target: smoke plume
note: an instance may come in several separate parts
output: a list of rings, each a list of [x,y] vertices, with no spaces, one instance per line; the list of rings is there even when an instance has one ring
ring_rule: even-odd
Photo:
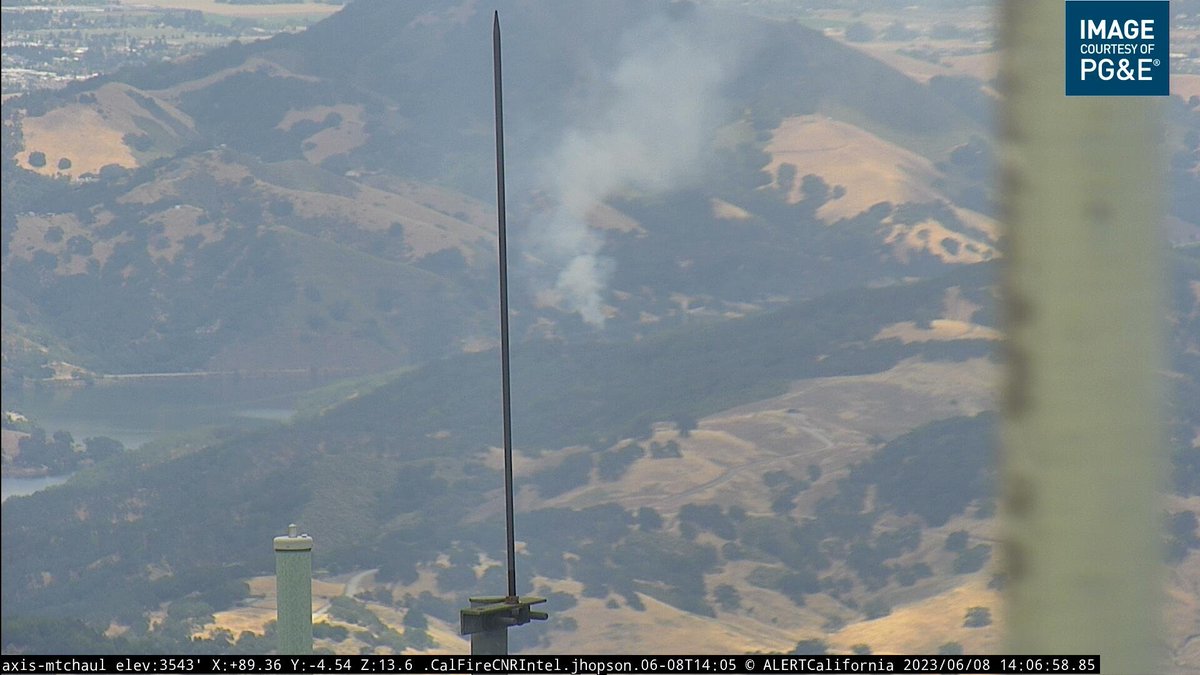
[[[603,255],[604,233],[586,224],[589,213],[605,199],[628,189],[656,193],[677,187],[695,176],[721,112],[720,89],[733,69],[734,54],[730,46],[732,36],[719,34],[714,23],[697,10],[682,17],[659,17],[630,31],[623,42],[625,55],[604,79],[594,114],[586,123],[565,132],[557,146],[542,162],[539,183],[553,206],[533,222],[531,253],[552,269],[554,293],[565,308],[577,312],[588,324],[603,326],[605,289],[615,269],[615,261]]]

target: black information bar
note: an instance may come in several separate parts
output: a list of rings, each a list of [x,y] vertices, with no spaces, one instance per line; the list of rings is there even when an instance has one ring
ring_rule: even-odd
[[[735,656],[446,656],[420,655],[375,656],[48,656],[0,656],[2,673],[126,673],[171,674],[281,673],[296,674],[383,673],[557,673],[568,675],[620,673],[670,673],[691,674],[714,673],[1051,673],[1101,673],[1099,655],[1040,656],[1026,655],[985,656],[905,655],[829,655],[809,656],[756,654]]]

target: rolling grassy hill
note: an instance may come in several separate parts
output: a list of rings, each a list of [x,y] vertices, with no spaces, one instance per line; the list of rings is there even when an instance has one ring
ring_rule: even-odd
[[[5,376],[39,377],[46,362],[60,359],[99,372],[343,365],[369,369],[415,364],[480,343],[493,316],[489,33],[487,13],[411,3],[360,2],[350,5],[304,33],[223,48],[187,61],[117,72],[55,92],[33,94],[6,105],[3,240],[6,337]],[[630,37],[655,26],[702,30],[714,20],[729,28],[719,51],[730,56],[711,77],[712,111],[686,141],[701,152],[695,174],[648,192],[619,185],[595,198],[617,206],[608,220],[627,224],[604,235],[599,251],[617,270],[604,294],[607,338],[625,339],[680,325],[698,307],[715,315],[759,311],[772,303],[886,279],[941,272],[944,238],[990,250],[989,240],[947,203],[958,195],[933,186],[953,148],[983,129],[932,89],[812,30],[728,14],[707,18],[681,5],[670,13],[639,3],[600,3],[572,8],[508,7],[510,155],[516,245],[515,326],[524,335],[587,340],[597,334],[546,288],[564,261],[544,258],[536,223],[558,199],[544,165],[572,134],[590,134],[605,118],[586,112],[638,57]],[[870,133],[842,123],[870,172],[846,173],[794,144],[778,147],[796,116],[849,110],[873,128]],[[897,147],[877,134],[918,141],[933,153],[896,193],[875,189]],[[895,238],[928,220],[944,230],[927,252]],[[745,219],[736,224],[710,211],[713,197],[737,206]],[[682,89],[654,102],[686,109],[697,93]],[[829,194],[799,193],[801,178],[822,175]],[[777,189],[782,161],[796,186]],[[751,276],[741,262],[772,259]],[[566,175],[586,175],[569,165],[557,167]],[[560,163],[592,160],[558,154]],[[679,297],[700,299],[681,308]]]

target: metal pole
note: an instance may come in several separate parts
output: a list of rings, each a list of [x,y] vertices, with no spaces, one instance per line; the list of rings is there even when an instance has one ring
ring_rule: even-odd
[[[307,534],[297,535],[297,525],[290,524],[287,535],[273,538],[276,561],[277,611],[277,630],[280,654],[291,655],[311,654],[313,646],[312,617],[312,567],[311,562],[312,540]]]
[[[1002,2],[1004,106],[1001,121],[1005,221],[1008,225],[1005,276],[1007,375],[1004,392],[1002,513],[1008,644],[1013,653],[1100,654],[1104,673],[1161,673],[1158,650],[1159,596],[1161,592],[1158,487],[1163,450],[1159,427],[1162,312],[1160,270],[1161,132],[1156,104],[1143,97],[1065,97],[1063,65],[1064,7],[1061,1]]]
[[[506,596],[470,597],[470,608],[460,610],[460,635],[471,635],[471,653],[478,655],[504,655],[508,653],[507,629],[537,620],[547,620],[547,613],[532,610],[533,605],[545,603],[546,599],[532,596],[518,597],[516,584],[512,460],[507,273],[503,141],[501,56],[499,19],[497,11],[494,15],[493,40],[498,214],[501,336],[504,442],[504,460],[506,515],[508,588]]]
[[[494,14],[493,35],[495,117],[498,211],[498,231],[502,380],[503,439],[507,546],[508,602],[517,602],[515,559],[514,506],[512,460],[510,380],[508,287],[507,280],[506,212],[505,193],[501,58],[501,40],[499,19],[497,10]]]

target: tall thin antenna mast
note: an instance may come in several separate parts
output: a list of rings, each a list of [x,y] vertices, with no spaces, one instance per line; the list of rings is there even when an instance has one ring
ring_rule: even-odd
[[[505,195],[501,47],[501,39],[499,19],[497,10],[494,14],[493,32],[494,93],[498,213],[498,238],[502,390],[504,467],[507,545],[507,569],[508,589],[506,602],[513,603],[517,602],[515,559],[514,501],[512,462],[510,378],[508,287],[507,282],[506,209]]]
[[[470,598],[471,608],[460,610],[460,634],[471,636],[471,654],[486,655],[503,655],[508,653],[507,628],[549,618],[546,613],[531,610],[532,605],[546,602],[545,598],[518,596],[516,583],[514,517],[514,499],[512,461],[508,298],[507,279],[507,261],[502,92],[501,43],[498,10],[494,15],[493,30],[493,48],[498,214],[498,234],[503,430],[506,529],[507,541],[507,595]]]

